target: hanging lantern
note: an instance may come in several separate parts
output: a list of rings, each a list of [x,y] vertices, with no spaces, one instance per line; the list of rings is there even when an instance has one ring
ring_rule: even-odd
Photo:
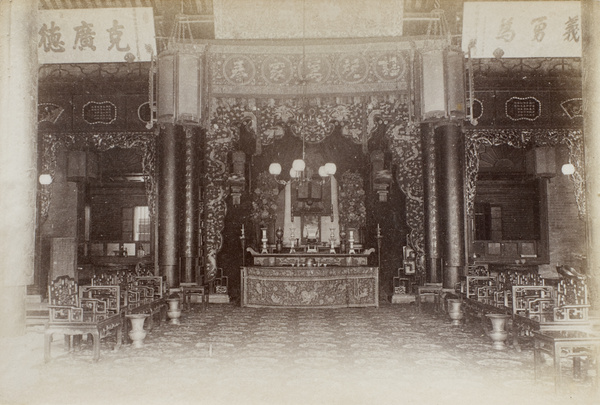
[[[77,150],[72,150],[68,152],[67,159],[67,180],[72,182],[83,181],[87,181],[90,179],[96,179],[98,176],[98,155],[93,152]]]
[[[188,54],[175,51],[165,51],[158,56],[157,109],[157,122],[168,123],[199,125],[201,120],[203,79],[202,56],[195,54]]]
[[[421,120],[426,120],[446,118],[455,119],[464,119],[466,114],[465,101],[465,82],[464,57],[462,52],[447,48],[443,49],[432,49],[421,52],[422,71],[421,82]]]

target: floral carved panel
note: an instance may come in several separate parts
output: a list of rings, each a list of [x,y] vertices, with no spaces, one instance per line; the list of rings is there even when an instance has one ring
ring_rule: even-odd
[[[320,268],[301,268],[249,267],[244,269],[244,279],[246,287],[244,290],[243,305],[260,307],[265,306],[316,307],[342,307],[353,306],[357,307],[378,306],[378,269],[373,267],[342,267]]]
[[[395,95],[344,98],[276,99],[214,98],[210,100],[210,116],[206,142],[205,198],[203,208],[205,215],[207,274],[210,280],[217,272],[216,256],[222,246],[222,233],[226,211],[228,169],[227,157],[239,140],[239,127],[245,123],[256,140],[257,154],[261,154],[260,147],[271,144],[288,130],[298,137],[306,136],[306,142],[317,144],[327,139],[335,128],[339,128],[342,134],[356,144],[362,145],[364,153],[368,153],[368,144],[375,131],[382,126],[388,127],[385,143],[392,152],[393,165],[398,167],[398,184],[407,197],[407,223],[411,230],[410,244],[418,252],[423,252],[423,192],[421,168],[420,135],[410,124],[410,111],[407,94],[400,93]]]

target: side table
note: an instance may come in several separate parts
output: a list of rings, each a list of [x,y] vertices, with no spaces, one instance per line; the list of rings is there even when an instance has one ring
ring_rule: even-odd
[[[581,361],[584,357],[589,359],[590,365],[595,361],[596,367],[595,376],[592,382],[593,387],[597,390],[598,386],[600,370],[600,335],[583,331],[569,330],[547,330],[543,331],[533,331],[534,347],[534,370],[535,380],[537,381],[540,367],[543,361],[542,353],[546,353],[552,357],[554,362],[555,384],[555,389],[557,392],[562,385],[562,377],[561,360],[573,358],[573,372],[576,377],[581,373]]]
[[[200,285],[196,283],[179,283],[182,290],[183,298],[183,307],[186,311],[191,309],[191,296],[195,295],[200,297],[203,311],[206,311],[208,303],[208,286]]]

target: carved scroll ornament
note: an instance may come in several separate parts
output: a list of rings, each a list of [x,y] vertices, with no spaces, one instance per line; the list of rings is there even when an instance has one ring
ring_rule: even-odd
[[[534,130],[504,129],[493,130],[488,129],[484,130],[465,130],[466,166],[466,198],[467,212],[469,216],[473,216],[477,177],[479,169],[479,151],[481,145],[495,146],[502,145],[507,145],[517,148],[564,145],[568,146],[570,162],[575,166],[575,172],[571,177],[574,184],[574,192],[580,218],[585,218],[586,212],[584,169],[583,134],[581,130],[568,129],[548,130],[538,129]]]
[[[142,167],[149,209],[151,218],[156,218],[156,134],[146,133],[118,132],[120,133],[71,133],[43,134],[41,145],[42,155],[41,172],[49,174],[54,178],[56,170],[56,157],[58,149],[73,150],[81,150],[90,149],[102,152],[114,148],[139,148],[142,153]],[[43,221],[47,217],[51,199],[51,187],[43,187],[40,194],[41,204],[41,217]]]

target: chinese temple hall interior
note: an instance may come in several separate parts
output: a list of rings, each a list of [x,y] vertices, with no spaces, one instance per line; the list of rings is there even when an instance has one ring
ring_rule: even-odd
[[[600,113],[599,1],[331,0],[18,0],[0,0],[0,323],[0,404],[156,403],[257,404],[484,403],[596,403],[600,397],[600,168]]]

